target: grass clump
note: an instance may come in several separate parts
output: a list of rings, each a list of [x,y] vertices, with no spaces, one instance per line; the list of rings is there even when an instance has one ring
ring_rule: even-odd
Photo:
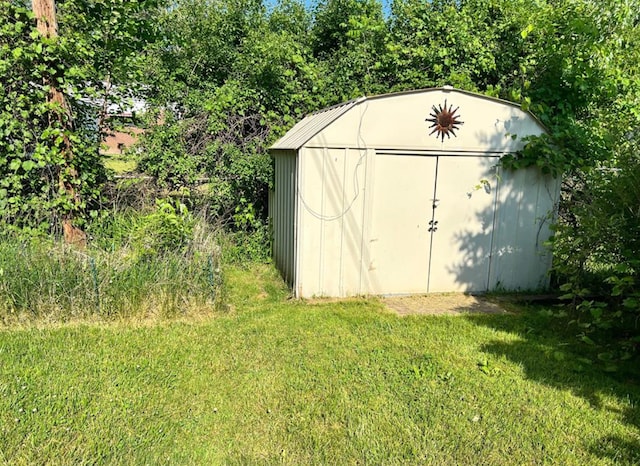
[[[113,216],[90,225],[89,231],[91,239],[87,248],[82,250],[50,240],[31,238],[6,237],[0,243],[0,322],[6,325],[16,322],[41,321],[61,322],[86,318],[105,319],[162,317],[173,317],[199,312],[209,312],[219,304],[222,279],[219,263],[220,255],[215,239],[215,231],[202,219],[193,218],[184,205],[160,200],[154,209],[140,214],[133,211],[116,212]]]

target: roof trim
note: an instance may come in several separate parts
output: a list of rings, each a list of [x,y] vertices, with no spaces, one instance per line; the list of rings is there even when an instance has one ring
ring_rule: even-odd
[[[395,92],[370,96],[364,96],[328,107],[309,114],[297,123],[281,138],[272,145],[268,150],[297,150],[304,146],[307,142],[349,110],[363,102],[393,97],[437,91],[448,92],[455,92],[511,106],[516,108],[532,117],[539,126],[547,133],[548,129],[534,114],[527,110],[523,110],[519,104],[506,100],[474,92],[458,89],[451,86],[442,86],[444,87],[427,88]]]

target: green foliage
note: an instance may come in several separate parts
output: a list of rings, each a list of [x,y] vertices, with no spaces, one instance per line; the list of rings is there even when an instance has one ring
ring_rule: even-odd
[[[5,325],[17,322],[61,322],[78,319],[113,319],[159,317],[171,317],[210,312],[221,303],[222,278],[219,249],[214,238],[216,234],[203,220],[193,221],[183,207],[161,200],[156,211],[144,216],[130,212],[114,213],[102,225],[90,224],[88,229],[94,237],[87,251],[80,251],[45,239],[6,237],[0,242],[0,320]]]
[[[441,86],[447,84],[469,90],[483,90],[499,84],[498,64],[504,48],[514,45],[514,38],[504,41],[504,34],[514,27],[506,15],[515,10],[518,2],[508,5],[504,2],[468,1],[464,2],[446,1],[424,2],[416,0],[400,0],[392,3],[391,34],[387,44],[388,52],[385,57],[385,66],[393,86],[400,89]],[[512,61],[508,65],[511,69],[516,63]]]
[[[261,220],[253,204],[246,201],[246,199],[242,199],[233,216],[234,230],[227,238],[228,244],[223,248],[225,261],[232,263],[254,263],[259,262],[266,263],[271,261],[271,233],[270,226]]]
[[[180,202],[173,203],[166,200],[157,199],[155,212],[142,216],[133,233],[132,246],[141,259],[153,259],[157,256],[169,253],[183,253],[188,245],[193,234],[194,222],[186,206]]]
[[[69,115],[55,103],[49,101],[50,85],[66,88],[75,86],[85,75],[69,64],[76,55],[85,56],[74,43],[61,39],[45,39],[36,30],[33,14],[21,5],[4,0],[0,6],[0,135],[0,223],[17,227],[33,227],[46,232],[58,226],[56,221],[65,215],[90,209],[97,194],[95,189],[103,174],[87,133],[81,129],[70,130]],[[80,197],[76,198],[63,188],[63,184],[71,184]],[[67,153],[67,145],[71,145],[71,154]]]
[[[59,26],[59,37],[44,38],[37,32],[35,18],[22,2],[3,0],[0,4],[0,176],[0,221],[5,225],[21,228],[35,228],[45,232],[60,232],[59,219],[72,216],[81,224],[83,217],[97,209],[97,201],[105,174],[98,154],[101,132],[105,129],[107,109],[110,104],[131,96],[136,82],[135,69],[141,47],[151,39],[149,14],[158,2],[106,2],[90,3],[67,0],[58,2],[57,19]],[[70,108],[63,108],[49,99],[52,88],[62,91]],[[117,85],[128,91],[117,94],[114,90]]]
[[[619,357],[628,357],[640,347],[640,328],[637,323],[640,313],[640,230],[640,189],[637,182],[640,172],[640,161],[637,140],[626,147],[614,167],[602,167],[580,178],[574,177],[568,180],[574,186],[570,196],[565,196],[563,207],[566,213],[559,225],[553,245],[557,259],[554,268],[563,283],[561,287],[565,298],[571,300],[577,312],[576,321],[581,333],[612,351]]]

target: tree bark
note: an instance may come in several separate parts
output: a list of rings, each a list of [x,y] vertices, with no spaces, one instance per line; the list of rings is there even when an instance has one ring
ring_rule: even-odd
[[[55,0],[32,0],[32,10],[36,18],[37,29],[41,35],[47,38],[53,38],[58,36],[58,29]],[[72,165],[73,155],[71,143],[66,133],[63,140],[63,153],[65,162],[63,166],[58,168],[58,180],[59,186],[73,201],[77,205],[80,199],[78,194],[73,185],[67,178],[65,174],[72,180],[77,179],[78,173]],[[58,121],[65,133],[73,128],[73,122],[70,108],[63,93],[56,87],[55,82],[46,82],[50,89],[48,98],[54,109],[50,114],[50,122],[53,118]],[[64,240],[67,244],[74,244],[84,248],[86,244],[86,234],[80,229],[73,225],[74,215],[73,211],[63,214],[62,225]]]

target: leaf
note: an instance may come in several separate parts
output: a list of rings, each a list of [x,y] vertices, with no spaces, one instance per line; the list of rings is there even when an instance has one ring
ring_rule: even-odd
[[[610,361],[612,360],[614,356],[613,353],[609,352],[601,352],[603,353],[599,353],[597,356],[598,359],[604,361]]]
[[[22,162],[22,168],[26,171],[28,172],[29,171],[36,167],[36,163],[30,160],[26,160]]]
[[[21,165],[21,161],[18,159],[13,159],[9,166],[10,170],[11,170],[15,171],[19,169]]]
[[[522,39],[526,39],[529,34],[534,30],[534,26],[532,24],[528,24],[526,28],[521,31],[520,36],[521,34]]]
[[[586,335],[582,335],[581,337],[580,335],[580,340],[585,343],[592,346],[595,346],[596,344],[591,338]]]
[[[590,312],[593,318],[596,320],[600,319],[603,313],[603,309],[599,307],[591,307],[590,310]]]

